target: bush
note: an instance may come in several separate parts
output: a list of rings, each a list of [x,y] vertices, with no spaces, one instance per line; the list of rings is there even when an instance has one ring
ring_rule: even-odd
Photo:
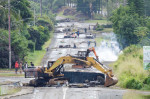
[[[105,28],[112,28],[112,24],[105,24],[107,25],[101,25]]]
[[[33,41],[29,40],[28,44],[28,48],[29,48],[31,52],[34,52],[35,47],[35,43]]]
[[[150,85],[150,77],[146,77],[143,82],[145,84],[146,84]]]
[[[96,28],[96,31],[101,31],[105,28],[103,26],[98,24]]]
[[[126,88],[135,89],[141,89],[143,85],[142,83],[137,80],[134,79],[136,78],[133,78],[129,79],[126,83],[126,87],[125,85]]]
[[[49,17],[45,15],[44,17],[44,14],[42,18],[41,16],[36,23],[37,26],[42,26],[46,28],[46,27],[50,30],[48,31],[52,31],[54,28],[53,22],[49,19]]]

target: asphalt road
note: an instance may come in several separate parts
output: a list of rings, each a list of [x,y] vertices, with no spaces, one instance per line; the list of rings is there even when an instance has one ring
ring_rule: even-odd
[[[127,92],[124,90],[113,89],[107,88],[94,87],[86,88],[76,88],[60,87],[57,88],[53,87],[41,87],[39,88],[35,88],[35,89],[33,93],[34,94],[22,95],[24,96],[14,97],[10,99],[122,99],[123,93]]]

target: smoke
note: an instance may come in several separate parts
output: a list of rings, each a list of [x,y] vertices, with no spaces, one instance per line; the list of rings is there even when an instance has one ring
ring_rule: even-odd
[[[116,35],[113,33],[103,33],[102,35],[103,39],[100,44],[101,45],[95,48],[95,49],[97,53],[98,57],[99,55],[99,60],[102,61],[116,61],[117,60],[119,55],[121,51],[119,47],[119,43],[117,42]],[[90,55],[93,56],[93,54]]]

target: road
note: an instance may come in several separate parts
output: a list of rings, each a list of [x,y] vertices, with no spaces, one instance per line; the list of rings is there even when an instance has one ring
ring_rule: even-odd
[[[35,88],[34,93],[32,94],[30,94],[22,96],[11,98],[12,99],[122,99],[123,93],[127,92],[124,90],[113,89],[107,88],[89,87],[91,88],[75,88],[61,87],[57,88],[53,87],[41,87],[43,88],[39,87],[41,88]]]
[[[122,99],[123,94],[127,91],[126,90],[116,89],[102,87],[98,87],[80,88],[69,88],[64,86],[62,87],[57,87],[59,88],[53,87],[40,87],[34,88],[34,92],[31,94],[20,96],[14,97],[10,99]],[[42,65],[46,66],[47,61],[54,61],[58,59],[59,57],[68,55],[76,55],[79,50],[82,51],[86,51],[87,49],[87,48],[95,46],[92,44],[89,46],[88,47],[87,41],[89,41],[89,39],[85,39],[86,35],[87,34],[79,34],[81,35],[77,38],[68,38],[64,39],[65,32],[60,32],[62,33],[54,33],[54,37],[52,40],[51,45],[50,45],[42,63]],[[58,24],[59,28],[60,26],[62,30],[63,29],[73,24],[75,25],[74,28],[78,29],[85,28],[89,28],[87,27],[91,24],[81,23],[76,22],[74,23],[65,23],[67,22]],[[59,48],[59,45],[71,45],[71,47],[73,47],[74,42],[77,46],[77,47],[75,50],[74,48]],[[25,80],[24,78],[14,78],[16,81],[17,79],[20,80],[22,82],[28,82],[30,79]],[[96,71],[95,69],[91,68],[86,71]],[[68,69],[66,65],[66,68],[64,69],[72,70],[74,69],[70,68]],[[90,41],[94,41],[94,39],[90,39]],[[3,79],[1,78],[0,78],[1,81]],[[92,31],[88,32],[91,33],[91,32]],[[92,23],[91,25],[93,25]]]

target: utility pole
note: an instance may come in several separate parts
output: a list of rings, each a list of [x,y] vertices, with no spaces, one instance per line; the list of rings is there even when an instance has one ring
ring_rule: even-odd
[[[34,7],[34,27],[35,25],[35,5]]]
[[[8,0],[8,25],[9,29],[8,27],[9,35],[9,69],[11,69],[11,32],[10,28],[11,30],[10,21],[10,0]]]
[[[40,11],[42,17],[42,0],[40,0]]]

